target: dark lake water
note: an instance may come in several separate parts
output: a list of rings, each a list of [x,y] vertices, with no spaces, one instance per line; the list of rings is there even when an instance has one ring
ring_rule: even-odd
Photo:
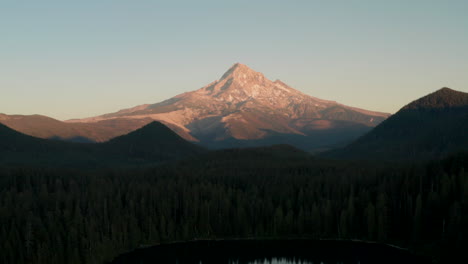
[[[148,263],[211,264],[309,264],[347,264],[386,263],[397,264],[401,263],[422,264],[430,264],[429,260],[418,257],[404,250],[381,244],[345,241],[324,241],[296,239],[294,240],[235,240],[213,241],[198,241],[181,243],[165,244],[136,250],[122,255],[115,259],[112,263],[116,264],[127,263],[139,263],[144,264]]]

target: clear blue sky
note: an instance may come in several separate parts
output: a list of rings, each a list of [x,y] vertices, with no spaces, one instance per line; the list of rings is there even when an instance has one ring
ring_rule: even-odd
[[[406,103],[445,86],[468,93],[468,1],[395,0],[329,1],[273,1],[238,0],[234,1],[130,1],[108,0],[52,1],[0,0],[0,112],[11,114],[42,114],[61,119],[94,116],[145,103],[156,103],[180,93],[197,89],[218,78],[235,62],[241,62],[273,79],[280,79],[295,88],[313,96],[367,109],[394,113]]]

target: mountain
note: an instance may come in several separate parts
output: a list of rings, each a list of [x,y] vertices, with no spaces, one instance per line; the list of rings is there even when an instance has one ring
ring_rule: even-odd
[[[23,134],[8,127],[0,123],[0,164],[5,165],[9,165],[26,164],[31,165],[52,166],[59,163],[63,166],[66,166],[68,162],[74,162],[80,159],[80,162],[84,162],[83,158],[87,159],[94,155],[89,155],[92,150],[86,146],[88,144],[79,144],[75,143],[37,138]]]
[[[445,87],[437,91],[412,102],[404,107],[395,114],[383,122],[367,134],[345,148],[327,153],[324,155],[339,158],[374,159],[409,160],[418,160],[439,158],[453,152],[468,150],[468,93],[460,92]]]
[[[32,148],[40,149],[40,144],[43,142],[47,142],[42,139],[36,138],[31,136],[25,135],[10,128],[0,123],[0,152],[13,151],[27,151]]]
[[[126,135],[114,138],[107,142],[99,144],[111,153],[120,152],[126,153],[127,156],[133,158],[146,159],[150,159],[154,157],[164,157],[164,159],[172,159],[203,153],[204,149],[192,143],[187,141],[175,133],[166,126],[159,122],[153,121],[153,122],[141,128]]]
[[[69,123],[60,121],[46,116],[38,115],[12,115],[0,114],[0,123],[1,123],[15,130],[28,135],[40,138],[49,139],[56,139],[77,142],[103,142],[111,139],[115,137],[123,135],[140,128],[154,120],[149,118],[143,119],[129,119],[123,118],[117,119],[105,120],[88,124],[84,123]]]
[[[176,134],[170,129],[158,122],[153,122],[141,128],[124,136],[119,137],[104,143],[98,143],[94,144],[69,142],[37,138],[23,134],[0,123],[0,164],[19,165],[38,165],[46,167],[74,167],[131,166],[153,164],[164,161],[182,158],[204,153],[204,149],[184,140]]]
[[[90,118],[70,120],[67,122],[72,123],[96,124],[104,121],[125,119],[130,120],[152,119],[162,122],[186,139],[192,141],[198,141],[203,145],[213,147],[252,146],[288,143],[309,150],[313,148],[327,147],[348,142],[363,134],[387,118],[389,114],[370,111],[343,105],[333,101],[329,101],[309,96],[297,90],[278,80],[274,81],[269,80],[262,74],[253,70],[242,64],[236,63],[221,78],[197,90],[181,94],[159,103],[142,105],[112,113]]]

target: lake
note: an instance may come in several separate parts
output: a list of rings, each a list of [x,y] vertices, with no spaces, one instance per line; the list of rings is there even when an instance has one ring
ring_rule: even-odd
[[[421,264],[429,264],[429,260],[416,256],[405,250],[383,244],[347,241],[292,239],[285,240],[221,240],[199,241],[166,244],[134,250],[118,257],[111,263],[115,264],[132,263],[153,263],[204,264],[288,264],[340,264],[351,263],[356,264],[385,263],[398,264],[402,263]]]

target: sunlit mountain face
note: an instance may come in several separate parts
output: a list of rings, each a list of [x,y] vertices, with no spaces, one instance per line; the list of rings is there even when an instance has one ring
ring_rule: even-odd
[[[318,141],[323,145],[331,145],[350,141],[361,135],[387,118],[390,114],[370,111],[343,105],[336,102],[313,97],[296,90],[279,80],[271,81],[262,74],[251,69],[245,65],[236,63],[217,80],[197,90],[181,94],[160,103],[142,105],[112,113],[90,118],[68,121],[77,124],[94,124],[98,125],[103,122],[122,120],[121,125],[132,124],[139,120],[157,120],[164,123],[185,139],[216,147],[251,145],[266,145],[278,143],[288,143],[304,148],[304,144],[310,148],[318,147]]]

